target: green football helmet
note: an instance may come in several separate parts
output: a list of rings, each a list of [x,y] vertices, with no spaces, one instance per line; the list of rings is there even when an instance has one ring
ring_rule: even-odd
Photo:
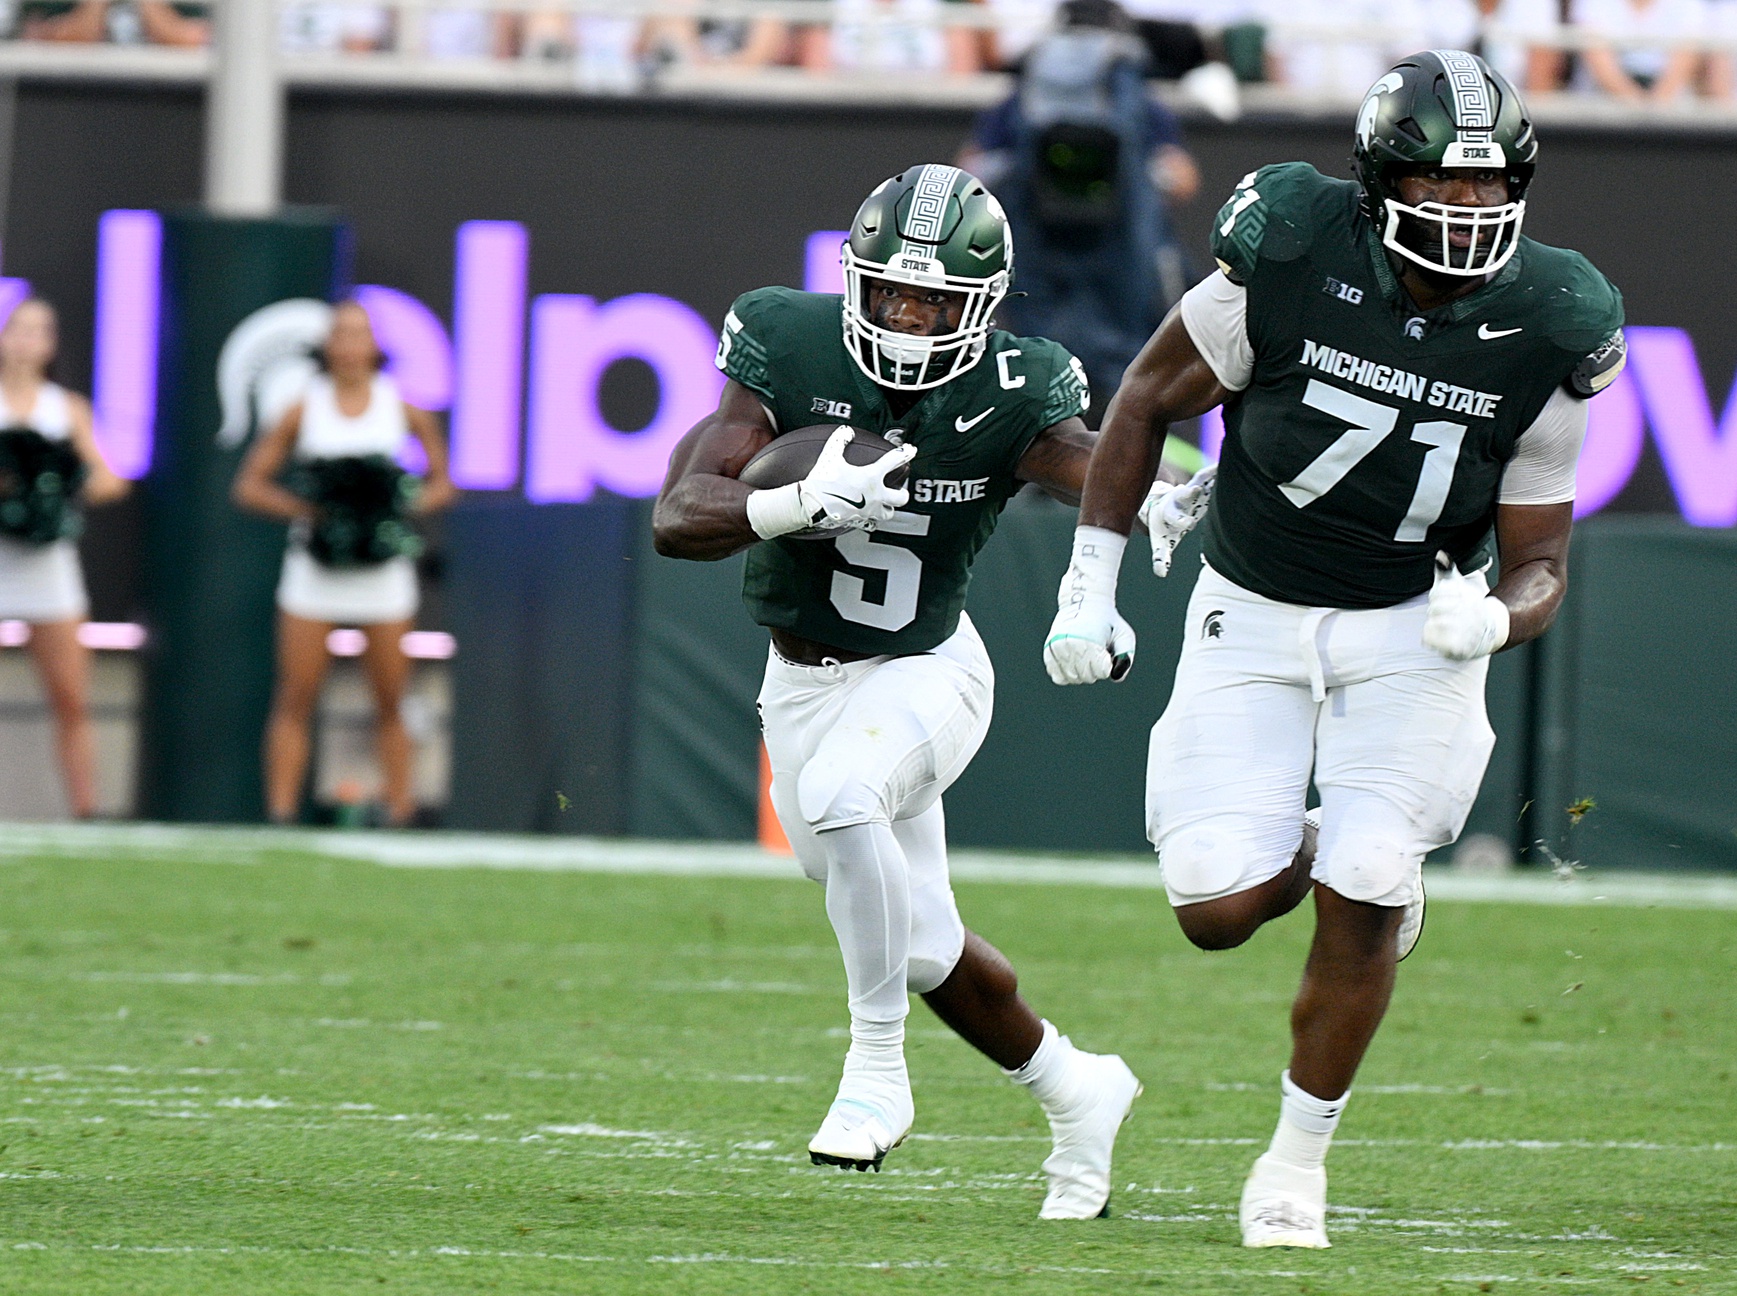
[[[1538,147],[1535,132],[1523,101],[1511,83],[1476,56],[1460,50],[1436,50],[1408,57],[1377,81],[1364,100],[1357,121],[1353,158],[1368,210],[1387,249],[1431,271],[1454,276],[1486,276],[1504,265],[1517,249],[1526,206],[1524,196],[1534,174]],[[1502,170],[1509,180],[1509,202],[1495,207],[1470,207],[1436,203],[1404,204],[1397,195],[1398,172],[1418,165]],[[1455,230],[1471,234],[1468,247],[1455,247],[1450,236]]]
[[[985,352],[995,312],[1011,285],[1013,257],[1011,234],[1001,204],[974,176],[949,165],[930,164],[911,168],[881,184],[859,208],[842,251],[844,285],[843,328],[845,346],[865,374],[879,385],[904,390],[924,390],[944,384],[974,366]],[[957,330],[921,337],[880,327],[873,322],[869,300],[871,279],[963,294],[966,302]]]

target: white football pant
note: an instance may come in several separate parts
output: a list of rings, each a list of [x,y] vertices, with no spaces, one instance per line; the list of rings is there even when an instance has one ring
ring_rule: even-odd
[[[1265,599],[1204,566],[1190,601],[1185,641],[1169,705],[1151,733],[1147,789],[1147,833],[1158,850],[1170,901],[1179,906],[1239,893],[1267,881],[1288,867],[1299,846],[1310,772],[1321,795],[1323,822],[1311,877],[1348,899],[1398,908],[1415,899],[1424,855],[1457,839],[1480,785],[1495,740],[1483,704],[1488,659],[1449,661],[1421,643],[1427,596],[1375,611],[1310,608]]]
[[[759,704],[772,775],[772,802],[806,876],[825,885],[827,910],[844,957],[852,1016],[867,1021],[901,1021],[909,1012],[908,992],[925,993],[943,983],[961,956],[964,934],[948,875],[941,793],[962,773],[982,743],[992,717],[993,669],[969,617],[962,615],[956,633],[929,653],[809,667],[791,663],[770,651]]]

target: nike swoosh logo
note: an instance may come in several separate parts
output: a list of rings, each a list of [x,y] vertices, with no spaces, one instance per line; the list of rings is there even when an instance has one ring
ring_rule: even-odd
[[[1492,330],[1486,322],[1479,325],[1478,335],[1481,340],[1492,340],[1518,333],[1523,331],[1524,326],[1499,330]]]
[[[957,416],[955,422],[956,430],[962,433],[968,431],[993,413],[996,407],[991,407],[969,420]]]

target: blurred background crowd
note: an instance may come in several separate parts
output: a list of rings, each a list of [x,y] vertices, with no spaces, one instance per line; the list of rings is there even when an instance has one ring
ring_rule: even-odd
[[[787,79],[875,73],[915,78],[965,78],[1015,70],[1055,20],[1058,0],[571,0],[510,0],[489,5],[420,0],[391,4],[288,0],[279,9],[280,48],[291,56],[514,63],[562,69],[587,88],[632,93],[657,87],[661,79],[694,74]],[[1476,50],[1530,93],[1563,91],[1640,102],[1734,104],[1737,0],[1127,0],[1158,80],[1182,80],[1204,107],[1223,113],[1236,111],[1238,86],[1262,85],[1313,99],[1355,99],[1396,58],[1425,46]],[[208,5],[167,0],[3,0],[0,27],[12,41],[200,47],[210,40]]]

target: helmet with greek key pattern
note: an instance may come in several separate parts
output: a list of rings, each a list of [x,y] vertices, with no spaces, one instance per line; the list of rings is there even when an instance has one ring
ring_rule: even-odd
[[[843,325],[845,345],[866,375],[884,387],[922,391],[942,384],[975,366],[984,353],[996,310],[1010,288],[1013,258],[1011,235],[1001,204],[975,177],[953,166],[933,164],[913,167],[881,184],[859,208],[842,252],[844,279]],[[965,303],[957,330],[937,334],[913,335],[875,325],[869,295],[877,280],[963,295]]]
[[[1533,176],[1539,144],[1523,100],[1511,83],[1477,56],[1460,50],[1435,50],[1407,57],[1379,79],[1366,95],[1357,120],[1353,159],[1367,209],[1386,248],[1435,273],[1454,276],[1483,276],[1498,270],[1517,249],[1525,208],[1524,196]],[[1508,180],[1508,202],[1494,207],[1471,207],[1429,202],[1409,206],[1400,200],[1396,182],[1405,171],[1421,167],[1501,172]],[[1454,233],[1470,239],[1463,245],[1454,243]]]

